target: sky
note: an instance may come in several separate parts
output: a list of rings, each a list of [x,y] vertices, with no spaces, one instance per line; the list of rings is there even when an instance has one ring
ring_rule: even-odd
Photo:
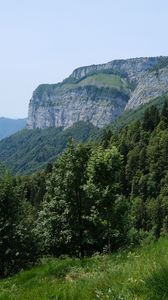
[[[33,92],[40,83],[56,83],[61,81],[70,75],[75,68],[86,65],[104,63],[115,59],[148,56],[153,56],[168,55],[168,27],[167,23],[168,15],[168,0],[0,0],[0,116],[15,118],[22,118],[27,117],[28,111],[28,105]]]

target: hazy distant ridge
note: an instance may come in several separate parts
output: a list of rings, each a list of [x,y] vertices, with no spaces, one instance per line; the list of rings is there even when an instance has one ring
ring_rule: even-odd
[[[26,119],[12,119],[8,118],[0,117],[0,139],[1,139],[5,138],[9,136],[26,127]]]

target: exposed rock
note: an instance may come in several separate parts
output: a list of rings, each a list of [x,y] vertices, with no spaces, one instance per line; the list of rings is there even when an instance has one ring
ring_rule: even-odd
[[[143,76],[146,72],[160,62],[160,57],[147,57],[145,58],[134,58],[123,60],[116,60],[106,63],[107,64],[94,65],[83,67],[77,68],[77,69],[73,71],[72,75],[69,77],[72,77],[76,79],[80,79],[85,76],[86,76],[90,73],[93,73],[97,71],[108,70],[112,70],[117,73],[122,74],[126,74],[129,78],[131,80],[137,80]]]
[[[72,126],[75,122],[83,121],[90,122],[96,126],[101,127],[112,122],[119,114],[121,114],[127,102],[127,96],[121,93],[115,93],[114,95],[114,90],[110,90],[105,88],[96,88],[94,92],[88,87],[85,87],[76,89],[65,91],[62,95],[54,94],[49,99],[46,95],[46,102],[41,102],[35,97],[33,97],[30,103],[29,108],[28,128],[32,129],[36,128],[57,127],[62,127],[66,128]]]
[[[78,121],[88,121],[99,127],[102,127],[112,122],[126,109],[133,108],[148,101],[153,98],[159,96],[168,91],[168,74],[167,57],[154,57],[150,58],[138,58],[123,60],[115,60],[105,64],[78,68],[65,80],[62,83],[50,85],[40,85],[35,91],[29,105],[29,112],[27,126],[30,129],[52,127],[62,127],[66,128],[71,126]]]
[[[166,93],[168,90],[168,67],[159,70],[155,70],[152,72],[148,72],[139,82],[128,103],[126,106],[126,109],[130,109],[138,107],[140,105],[150,101],[151,100]]]

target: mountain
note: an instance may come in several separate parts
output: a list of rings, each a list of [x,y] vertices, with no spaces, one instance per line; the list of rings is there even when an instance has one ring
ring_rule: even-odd
[[[61,83],[53,84],[42,84],[35,90],[29,105],[29,110],[27,126],[29,129],[53,127],[62,127],[67,128],[79,121],[90,122],[94,125],[101,128],[117,119],[122,114],[124,110],[128,110],[134,108],[168,92],[168,57],[150,57],[148,58],[135,58],[123,60],[115,60],[105,64],[88,66],[79,68],[73,71],[71,75]]]
[[[161,96],[154,99],[137,107],[138,108],[134,108],[127,110],[125,110],[123,114],[116,119],[115,122],[112,123],[105,128],[108,129],[109,129],[114,132],[118,132],[120,129],[137,120],[140,120],[143,116],[145,112],[149,107],[153,105],[157,107],[160,112],[162,108],[165,101],[168,101],[168,94],[163,95],[165,96]]]
[[[52,163],[65,149],[67,145],[68,139],[72,137],[75,142],[86,141],[97,139],[101,138],[104,132],[110,130],[114,132],[118,131],[132,122],[142,118],[146,109],[154,104],[160,111],[163,106],[165,100],[168,100],[168,96],[167,95],[159,97],[135,109],[127,110],[114,122],[102,129],[99,128],[90,123],[84,122],[79,122],[70,127],[64,130],[63,127],[54,128],[54,127],[42,129],[36,128],[38,129],[31,130],[25,129],[7,138],[0,141],[0,159],[14,174],[18,173],[23,174],[29,174],[42,169],[46,167],[48,163]]]
[[[61,83],[53,85],[40,85],[35,91],[29,105],[29,115],[27,123],[27,129],[19,132],[1,141],[0,142],[0,161],[4,162],[9,169],[14,173],[28,174],[42,169],[62,153],[66,147],[68,139],[72,137],[75,142],[86,141],[102,136],[104,129],[108,130],[117,131],[131,122],[141,118],[148,107],[153,104],[161,109],[166,98],[168,98],[168,57],[156,57],[154,58],[138,58],[126,60],[118,60],[102,65],[95,65],[76,69],[70,76]]]
[[[0,139],[1,139],[5,138],[9,136],[26,127],[26,119],[13,119],[1,117],[0,120]]]

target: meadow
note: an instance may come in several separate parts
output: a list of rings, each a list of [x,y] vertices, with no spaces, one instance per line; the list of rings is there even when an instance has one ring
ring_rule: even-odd
[[[121,250],[114,254],[96,254],[90,258],[79,259],[66,257],[58,259],[52,258],[44,258],[39,265],[27,271],[22,271],[16,275],[0,281],[0,300],[47,300],[51,299],[56,300],[90,300],[99,299],[103,300],[107,299],[140,300],[151,300],[168,299],[168,239],[163,238],[158,241],[151,244],[145,243],[140,247],[133,250]]]

